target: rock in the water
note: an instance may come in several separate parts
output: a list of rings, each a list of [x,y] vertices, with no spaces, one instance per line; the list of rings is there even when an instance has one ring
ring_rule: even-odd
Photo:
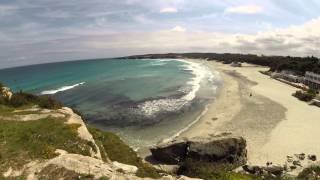
[[[233,164],[242,165],[246,164],[247,157],[246,142],[244,138],[240,137],[226,136],[220,137],[212,137],[204,139],[200,138],[195,138],[187,140],[176,142],[172,142],[168,144],[159,145],[151,149],[152,154],[155,159],[161,162],[171,164],[177,164],[187,158],[197,161],[217,163],[229,163]]]
[[[189,145],[187,157],[195,160],[208,162],[212,162],[237,164],[241,165],[245,164],[247,160],[247,156],[246,143],[245,139],[241,137],[233,137],[228,136],[224,137],[215,137],[208,139],[197,139],[189,141],[188,145]]]
[[[153,157],[157,160],[164,163],[169,164],[177,164],[181,162],[185,157],[187,153],[187,143],[186,141],[183,141],[179,142],[175,142],[167,144],[157,145],[159,146],[150,149]]]

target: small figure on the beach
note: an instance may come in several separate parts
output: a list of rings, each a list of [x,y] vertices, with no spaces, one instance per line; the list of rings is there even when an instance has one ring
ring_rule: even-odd
[[[296,157],[300,160],[304,160],[305,158],[305,153],[300,153],[302,154],[295,154]]]
[[[251,92],[249,96],[252,97],[252,93]]]
[[[272,162],[269,162],[269,161],[265,164],[268,166],[272,165]]]

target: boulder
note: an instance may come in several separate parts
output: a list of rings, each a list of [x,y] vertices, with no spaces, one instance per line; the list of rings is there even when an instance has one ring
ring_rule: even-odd
[[[138,170],[139,169],[135,166],[124,164],[120,163],[116,161],[112,162],[112,164],[116,170],[122,170],[124,173],[129,174],[135,174]]]
[[[191,159],[200,161],[217,163],[226,163],[243,165],[246,164],[247,158],[246,142],[244,138],[240,137],[222,136],[224,137],[215,137],[207,139],[198,139],[192,140],[188,142],[189,147],[188,150],[187,158],[191,158]]]
[[[178,142],[172,142],[160,145],[157,146],[150,149],[151,152],[153,157],[157,160],[163,163],[170,164],[177,164],[181,162],[185,157],[187,153],[187,142],[185,141],[182,141]]]
[[[244,138],[240,137],[236,137],[230,135],[224,136],[205,138],[194,138],[186,140],[179,141],[175,141],[168,143],[159,145],[150,149],[153,157],[157,160],[163,163],[172,164],[177,164],[183,161],[187,158],[197,161],[213,163],[226,163],[235,164],[240,166],[246,164],[247,159],[246,142]]]
[[[8,99],[9,100],[10,100],[13,94],[10,90],[10,89],[6,87],[2,87],[1,89],[0,87],[0,96],[1,96]]]

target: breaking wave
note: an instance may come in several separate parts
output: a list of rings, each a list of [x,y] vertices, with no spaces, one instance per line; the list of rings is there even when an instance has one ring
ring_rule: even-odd
[[[170,60],[162,60],[159,62],[174,61],[179,61],[184,63],[185,64],[181,65],[182,70],[189,71],[194,76],[187,83],[187,85],[181,89],[177,90],[186,94],[179,98],[166,98],[154,100],[143,102],[144,103],[138,105],[138,108],[141,113],[148,117],[152,117],[157,115],[158,113],[165,112],[174,112],[179,110],[183,107],[188,103],[195,99],[196,95],[199,90],[201,86],[201,83],[204,78],[207,78],[207,80],[212,81],[214,80],[214,76],[209,69],[205,66],[199,63],[192,62],[185,60],[174,59]]]
[[[70,86],[64,86],[57,89],[51,90],[42,91],[41,94],[44,95],[49,95],[56,94],[56,93],[69,90],[79,86],[85,84],[85,82],[80,82],[82,83],[78,83]]]

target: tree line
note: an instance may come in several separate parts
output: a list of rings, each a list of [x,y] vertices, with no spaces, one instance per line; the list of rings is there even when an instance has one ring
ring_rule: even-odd
[[[130,59],[138,59],[149,58],[153,59],[164,58],[188,58],[201,59],[205,59],[209,61],[213,60],[218,61],[225,63],[239,62],[242,63],[244,62],[259,65],[266,66],[270,67],[270,71],[274,71],[289,70],[299,75],[304,75],[306,71],[310,71],[316,73],[320,73],[320,59],[316,57],[312,56],[304,57],[280,56],[269,56],[249,54],[241,54],[225,53],[221,54],[217,53],[170,53],[166,54],[155,54],[137,55],[124,57]]]

